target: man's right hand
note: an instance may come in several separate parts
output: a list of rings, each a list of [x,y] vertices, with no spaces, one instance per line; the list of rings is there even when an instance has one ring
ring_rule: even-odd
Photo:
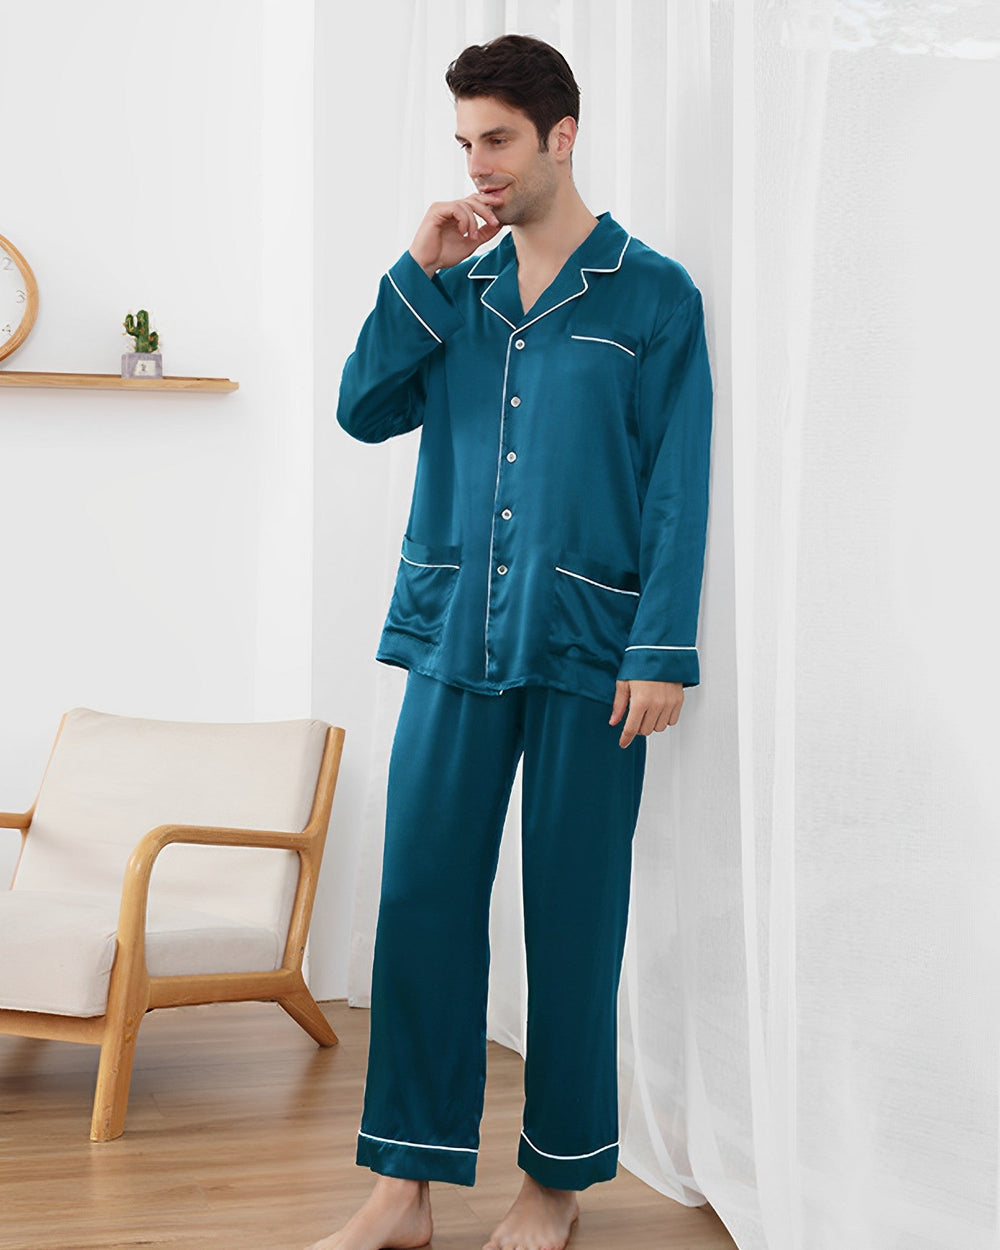
[[[479,246],[495,237],[502,228],[489,205],[499,201],[501,196],[474,193],[463,199],[432,204],[422,220],[409,250],[411,255],[430,278],[437,270],[455,265],[470,256]],[[485,223],[480,225],[479,218]]]

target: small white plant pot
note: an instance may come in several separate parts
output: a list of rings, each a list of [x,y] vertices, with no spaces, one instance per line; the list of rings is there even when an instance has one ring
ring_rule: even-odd
[[[160,352],[150,353],[133,352],[124,352],[121,358],[121,377],[126,378],[162,378],[162,356]]]

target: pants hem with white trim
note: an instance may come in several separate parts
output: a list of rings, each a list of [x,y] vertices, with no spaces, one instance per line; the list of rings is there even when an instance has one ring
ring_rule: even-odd
[[[369,1062],[356,1162],[384,1175],[471,1185],[475,1179],[485,1080],[490,897],[506,809],[518,761],[523,755],[522,872],[528,991],[524,1119],[517,1164],[543,1186],[579,1190],[615,1176],[618,1153],[617,1060],[617,996],[627,919],[633,835],[641,792],[646,743],[640,736],[624,751],[617,745],[621,727],[609,727],[610,707],[592,699],[544,687],[517,688],[500,695],[474,693],[410,672],[390,762],[381,898],[374,955]]]

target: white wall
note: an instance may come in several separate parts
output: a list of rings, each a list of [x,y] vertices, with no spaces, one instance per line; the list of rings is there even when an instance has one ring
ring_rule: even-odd
[[[76,4],[47,1],[5,10],[3,92],[11,116],[5,132],[0,231],[19,247],[33,267],[40,289],[39,317],[27,342],[0,368],[115,373],[124,345],[119,326],[126,310],[147,307],[160,331],[166,373],[227,375],[241,384],[230,396],[0,389],[0,808],[24,808],[32,801],[60,713],[79,704],[127,714],[184,719],[264,719],[311,714],[313,393],[312,0],[280,5],[273,0],[175,0],[143,25],[132,6],[107,0]],[[0,877],[6,879],[15,855],[15,835],[0,832]],[[338,992],[318,951],[313,962],[321,992]]]

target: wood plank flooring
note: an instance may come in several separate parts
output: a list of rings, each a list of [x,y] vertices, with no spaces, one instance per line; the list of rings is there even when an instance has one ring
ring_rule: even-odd
[[[171,1247],[182,1250],[299,1250],[342,1224],[368,1192],[372,1177],[352,1162],[366,1063],[368,1013],[337,1001],[323,1006],[342,1042],[322,1051],[274,1004],[227,1004],[152,1012],[140,1032],[125,1135],[114,1143],[92,1144],[87,1137],[98,1049],[69,1043],[0,1037],[0,1246],[5,1250],[119,1250],[126,1247]],[[514,1157],[520,1124],[522,1065],[519,1055],[491,1043],[478,1179],[475,1188],[433,1185],[434,1250],[477,1250],[506,1210],[521,1181]],[[617,1180],[585,1190],[570,1250],[732,1250],[734,1243],[711,1207],[688,1208],[666,1199],[620,1168]]]

